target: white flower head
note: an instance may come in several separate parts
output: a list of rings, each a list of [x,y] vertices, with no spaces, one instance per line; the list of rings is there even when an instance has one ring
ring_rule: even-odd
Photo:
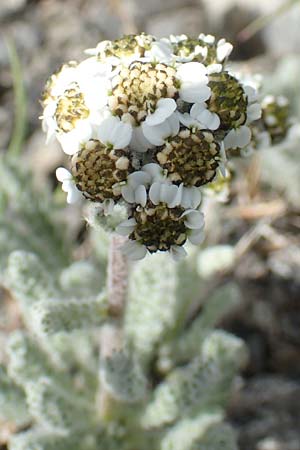
[[[55,135],[62,147],[65,153],[72,155],[78,151],[82,142],[84,142],[91,138],[93,133],[93,127],[98,126],[108,113],[107,104],[107,98],[110,87],[111,66],[107,64],[103,64],[91,59],[89,59],[75,67],[70,68],[63,77],[58,79],[57,83],[52,89],[52,98],[45,103],[45,107],[43,115],[43,127],[47,132],[47,138],[48,140]]]
[[[186,254],[183,246],[187,240],[196,245],[203,241],[204,218],[203,213],[195,209],[185,208],[183,204],[190,206],[193,202],[197,207],[200,200],[196,192],[191,190],[183,192],[184,187],[155,181],[147,191],[147,201],[143,204],[135,205],[131,212],[131,216],[117,227],[117,232],[124,236],[129,236],[129,242],[125,244],[124,252],[129,258],[136,259],[143,258],[148,252],[151,253],[158,251],[169,251],[176,261]]]

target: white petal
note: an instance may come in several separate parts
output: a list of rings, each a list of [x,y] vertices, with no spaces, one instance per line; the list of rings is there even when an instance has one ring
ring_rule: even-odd
[[[152,184],[149,191],[149,197],[152,202],[154,205],[158,205],[160,201],[160,195],[161,187],[161,183],[157,182],[156,182]]]
[[[250,105],[249,105],[247,109],[247,123],[257,120],[261,117],[262,112],[261,107],[259,103],[254,103]]]
[[[151,49],[146,51],[145,54],[146,57],[150,58],[151,61],[156,60],[160,62],[169,62],[172,57],[172,48],[170,44],[165,40],[161,40],[157,42],[153,42],[151,46]]]
[[[184,82],[187,81],[197,82],[204,77],[205,79],[206,73],[206,69],[204,65],[200,63],[194,62],[188,62],[190,63],[185,63],[180,66],[177,71],[177,77]]]
[[[225,166],[224,162],[220,162],[218,168],[222,176],[225,178],[227,175],[226,164]]]
[[[144,207],[146,205],[147,199],[147,194],[146,189],[144,185],[141,185],[137,187],[135,191],[135,201],[138,205],[139,204]]]
[[[62,147],[64,152],[69,155],[72,155],[79,151],[81,144],[88,141],[92,136],[92,127],[91,123],[87,120],[81,120],[76,123],[76,127],[71,131],[67,133],[61,133],[57,134],[57,138],[60,143]]]
[[[118,117],[111,116],[110,118],[104,119],[98,129],[98,136],[99,140],[105,144],[112,144],[114,148],[118,149],[126,147],[129,143],[131,139],[132,133],[132,128],[129,124],[121,122]]]
[[[191,230],[188,236],[188,239],[192,244],[197,245],[201,244],[204,240],[205,236],[203,229],[198,230],[194,229],[195,230]]]
[[[160,200],[165,203],[171,208],[177,206],[180,200],[178,197],[178,187],[175,185],[173,185],[161,184],[160,195]]]
[[[180,89],[179,93],[181,98],[188,103],[201,102],[208,100],[211,94],[211,89],[205,84],[207,83],[203,83],[201,84],[200,82],[196,84],[192,83],[185,83]]]
[[[145,121],[149,126],[153,126],[158,125],[165,121],[176,109],[177,105],[174,99],[168,98],[162,98],[157,102],[157,106],[155,112],[152,114],[147,116],[146,120]]]
[[[170,132],[169,136],[174,136],[178,134],[180,128],[180,124],[179,119],[178,112],[175,112],[169,117],[168,118],[166,122],[167,122],[170,130]]]
[[[127,181],[128,184],[135,189],[136,188],[140,185],[144,185],[147,186],[151,181],[151,176],[147,173],[143,171],[136,171],[129,175]]]
[[[73,204],[79,201],[80,198],[82,198],[82,196],[81,192],[77,189],[75,185],[73,183],[73,185],[69,190],[67,196],[67,203],[72,204]]]
[[[81,192],[78,190],[72,178],[72,175],[66,169],[62,168],[58,168],[56,171],[57,180],[62,181],[62,190],[67,193],[67,203],[72,204],[77,202],[82,196]]]
[[[207,109],[205,104],[201,103],[202,104],[195,103],[192,107],[190,112],[192,117],[196,118],[196,119],[208,129],[212,130],[216,130],[220,125],[220,121],[219,116],[215,113],[211,112]]]
[[[142,171],[143,171],[150,175],[152,179],[152,181],[159,181],[164,179],[165,178],[164,175],[163,170],[159,164],[153,163],[148,163],[142,167]]]
[[[235,131],[237,131],[237,135],[238,147],[242,148],[249,144],[251,139],[251,131],[246,125],[242,126],[238,129]]]
[[[72,178],[72,174],[66,169],[62,167],[60,167],[56,169],[56,177],[58,181],[62,182],[66,180],[71,180]]]
[[[222,62],[229,56],[232,51],[233,47],[232,44],[228,43],[223,39],[219,41],[217,47],[217,60],[221,62]]]
[[[215,113],[211,112],[208,110],[204,111],[203,111],[199,117],[199,121],[207,126],[208,129],[213,131],[218,129],[220,125],[220,120],[219,116]]]
[[[130,148],[135,151],[138,152],[143,153],[147,152],[147,150],[152,148],[153,146],[146,138],[141,127],[141,126],[137,127],[134,127],[132,131],[132,137],[130,143]]]
[[[244,85],[243,88],[247,97],[248,103],[251,103],[257,100],[257,90],[253,87],[249,85]]]
[[[57,136],[57,140],[59,141],[64,152],[65,153],[69,155],[73,155],[79,151],[80,149],[80,142],[77,136],[73,134],[69,133],[65,133],[63,134],[58,134]]]
[[[181,81],[181,86],[179,92],[180,96],[184,101],[192,103],[205,101],[209,98],[211,94],[211,89],[207,86],[208,80],[206,74],[207,72],[205,67],[202,63],[190,62],[181,65],[177,71],[177,76]]]
[[[226,136],[224,139],[224,145],[225,149],[233,149],[237,147],[236,129],[232,129]]]
[[[240,128],[236,129],[232,129],[225,138],[224,141],[225,150],[226,149],[232,148],[233,149],[238,147],[241,148],[249,144],[249,143],[251,139],[251,130],[246,126],[241,126]]]
[[[131,186],[127,184],[128,185],[122,186],[121,191],[122,196],[126,202],[127,201],[129,203],[134,203],[135,201],[135,197],[134,188]]]
[[[191,127],[195,127],[200,128],[201,126],[201,124],[194,118],[188,113],[187,112],[185,113],[180,113],[178,114],[180,122],[181,123],[185,126],[189,128]]]
[[[131,218],[122,222],[117,226],[115,231],[119,234],[123,236],[127,236],[133,232],[136,224],[136,222],[134,218]]]
[[[181,203],[180,204],[185,208],[190,208],[194,209],[196,208],[200,205],[201,199],[201,193],[199,189],[195,187],[183,187]]]
[[[209,64],[211,65],[207,66],[207,74],[209,74],[220,73],[222,70],[223,69],[222,64]]]
[[[193,229],[200,229],[204,227],[204,215],[202,212],[195,210],[188,210],[183,213],[181,217],[185,217],[185,219],[184,223],[188,228]]]
[[[207,35],[206,35],[202,33],[200,34],[199,35],[199,39],[203,41],[208,44],[213,44],[215,42],[215,38],[214,36],[209,34]]]
[[[187,253],[183,247],[181,246],[176,245],[172,245],[170,251],[170,253],[172,257],[175,261],[179,261],[185,257],[186,257]]]
[[[74,184],[72,180],[67,179],[62,182],[62,190],[67,193],[72,189],[73,184]]]
[[[176,135],[179,131],[180,126],[178,114],[174,113],[160,125],[150,126],[145,122],[142,123],[142,129],[145,136],[148,141],[149,141],[154,145],[158,146],[163,145],[166,138],[172,135]]]
[[[121,248],[122,252],[131,260],[138,260],[142,259],[146,256],[147,250],[145,246],[138,243],[139,242],[133,241],[127,241]]]

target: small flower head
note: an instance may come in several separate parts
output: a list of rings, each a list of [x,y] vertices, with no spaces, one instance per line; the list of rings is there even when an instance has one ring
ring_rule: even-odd
[[[126,124],[122,124],[116,117],[110,117],[104,121],[98,130],[98,139],[91,139],[81,146],[81,148],[72,158],[72,173],[77,187],[83,194],[87,198],[93,201],[102,202],[107,199],[111,199],[118,200],[121,196],[121,184],[125,182],[128,176],[133,170],[130,154],[126,148],[130,140],[131,134],[130,127]]]
[[[118,200],[121,196],[121,190],[120,183],[125,182],[129,174],[133,169],[127,152],[123,149],[113,149],[103,144],[98,140],[90,139],[81,149],[81,150],[72,157],[72,174],[77,187],[87,199],[97,202],[102,202],[106,199],[112,199]]]
[[[220,145],[214,138],[213,133],[207,130],[203,130],[184,128],[177,135],[171,138],[162,146],[158,148],[155,157],[156,161],[166,170],[169,179],[173,182],[177,184],[183,183],[187,186],[194,186],[198,187],[209,182],[214,178],[219,162]]]
[[[177,40],[173,39],[173,48],[174,54],[183,59],[188,59],[188,60],[202,63],[207,66],[213,64],[224,63],[232,51],[233,46],[224,39],[217,41],[214,36],[201,34],[197,39],[190,38],[184,35],[179,36]]]
[[[276,97],[268,95],[264,98],[262,102],[262,119],[265,130],[269,133],[272,143],[278,143],[284,139],[290,126],[289,115],[289,103],[286,97],[282,96]]]
[[[80,120],[84,120],[88,117],[90,112],[85,103],[83,94],[80,90],[78,83],[74,82],[68,87],[58,99],[56,109],[54,115],[57,125],[59,130],[66,133],[72,131],[76,127],[76,123]]]
[[[216,113],[220,119],[220,130],[224,131],[225,133],[232,129],[235,129],[246,123],[247,117],[247,107],[248,105],[247,96],[241,83],[236,78],[225,71],[209,74],[209,81],[208,85],[211,90],[211,96],[207,102],[209,111]]]
[[[126,35],[119,39],[112,41],[106,41],[100,42],[96,48],[87,50],[86,53],[94,55],[101,61],[111,60],[112,61],[117,62],[116,58],[124,61],[128,61],[141,58],[145,56],[145,52],[150,50],[153,42],[155,42],[155,38],[153,36],[142,33],[139,35]]]
[[[158,109],[158,101],[172,99],[177,95],[179,84],[175,77],[176,73],[175,69],[164,64],[158,64],[146,63],[137,61],[132,63],[127,67],[125,66],[121,68],[119,73],[113,80],[113,86],[111,94],[109,98],[109,105],[111,110],[114,114],[136,126],[141,124],[148,117],[154,116],[154,114]],[[169,116],[176,108],[175,102],[167,102],[173,107],[166,109],[165,117],[159,116],[153,125],[159,123]],[[162,110],[162,103],[160,107]]]
[[[45,106],[52,101],[56,100],[57,96],[61,94],[65,86],[67,80],[74,81],[74,74],[78,65],[78,63],[74,61],[70,61],[69,63],[64,64],[55,72],[49,78],[46,83],[42,96],[41,103]]]
[[[129,244],[129,251],[137,250],[139,254],[152,253],[158,251],[169,251],[178,255],[178,248],[183,246],[188,239],[193,243],[197,244],[202,241],[204,224],[203,214],[196,210],[183,208],[181,200],[182,198],[182,190],[175,185],[156,182],[151,185],[147,194],[147,198],[143,205],[137,205],[132,209],[130,219],[124,222],[117,228],[117,232],[127,235],[132,243]],[[128,248],[127,244],[125,252]]]

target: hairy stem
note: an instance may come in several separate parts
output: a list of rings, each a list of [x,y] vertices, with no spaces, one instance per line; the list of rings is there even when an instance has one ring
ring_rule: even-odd
[[[125,306],[127,294],[128,276],[128,267],[127,258],[121,253],[120,248],[127,238],[116,235],[112,235],[111,240],[109,254],[107,276],[108,299],[109,305],[109,311],[111,318],[120,319],[122,318]]]
[[[104,358],[108,358],[116,351],[120,350],[123,346],[122,331],[122,321],[124,314],[127,298],[128,276],[128,262],[126,257],[121,253],[120,248],[127,238],[115,235],[112,235],[109,249],[107,275],[108,307],[109,315],[110,319],[107,324],[102,327],[100,338],[100,363]],[[106,390],[101,382],[101,375],[100,378],[100,389],[98,401],[100,416],[103,421],[109,421],[116,402],[111,393]]]

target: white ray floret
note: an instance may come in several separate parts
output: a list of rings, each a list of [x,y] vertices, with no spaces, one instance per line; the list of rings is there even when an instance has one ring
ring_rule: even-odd
[[[139,153],[145,153],[149,150],[155,146],[147,139],[146,138],[141,125],[137,127],[133,127],[132,130],[132,136],[130,144],[130,148],[135,151]],[[123,117],[121,121],[124,121]]]
[[[183,64],[178,68],[176,76],[179,79],[181,83],[179,91],[180,98],[189,103],[202,102],[207,101],[211,94],[211,91],[208,85],[208,80],[206,67],[203,64],[195,62],[189,62]]]
[[[150,49],[145,51],[145,58],[142,58],[148,61],[164,63],[171,63],[174,58],[172,47],[168,41],[162,39],[161,40],[152,42]]]
[[[132,129],[129,124],[121,122],[120,118],[112,116],[103,120],[97,129],[97,136],[100,141],[108,146],[112,145],[111,146],[115,149],[122,149],[128,146],[131,140],[132,134]]]
[[[142,123],[142,128],[144,135],[148,141],[152,144],[156,146],[163,145],[164,142],[168,137],[177,135],[179,131],[180,127],[179,118],[177,112],[175,112],[167,118],[164,122],[158,125],[154,126],[149,126],[146,121]]]
[[[136,225],[137,224],[135,219],[134,218],[130,218],[130,219],[124,221],[119,224],[116,228],[116,232],[121,235],[123,236],[127,236],[131,234],[134,230]]]
[[[167,175],[166,172],[159,164],[155,163],[149,163],[144,165],[141,169],[142,171],[147,173],[151,178],[151,182],[150,184],[154,182],[163,182],[171,184],[169,183],[171,182],[167,179]]]
[[[184,212],[181,217],[185,217],[185,221],[184,222],[187,227],[191,229],[202,229],[204,226],[204,216],[202,212],[196,210],[190,209]]]
[[[201,128],[206,128],[213,131],[218,129],[220,125],[220,120],[219,116],[215,113],[211,112],[207,109],[207,105],[204,103],[195,103],[192,107],[190,113],[192,119],[196,119],[199,123],[201,126]]]
[[[179,205],[181,200],[181,192],[178,186],[159,182],[155,182],[150,186],[149,193],[149,197],[151,201],[154,205],[158,205],[160,203],[166,203],[169,208],[173,208]]]
[[[158,125],[163,124],[164,121],[171,116],[176,109],[177,105],[174,99],[170,98],[163,98],[158,100],[154,113],[150,114],[146,117],[145,122],[149,127]]]
[[[143,245],[137,242],[138,241],[128,240],[121,248],[121,250],[125,256],[126,256],[131,260],[138,260],[142,259],[146,256],[147,252],[147,248]]]
[[[220,39],[217,44],[217,59],[219,62],[223,62],[231,53],[233,49],[233,45],[228,42],[224,39]]]
[[[56,171],[56,177],[58,181],[62,182],[62,190],[67,193],[67,203],[72,204],[73,204],[79,201],[82,196],[81,192],[78,190],[76,186],[73,178],[71,173],[66,169],[62,167],[59,167]]]
[[[229,149],[242,148],[246,146],[250,143],[251,137],[251,132],[250,128],[244,125],[236,129],[232,129],[227,135],[224,140],[224,143],[225,149]]]
[[[180,185],[181,193],[181,198],[180,205],[187,209],[194,209],[198,208],[201,202],[201,193],[199,188],[193,186],[191,187],[186,187],[182,184]]]
[[[172,245],[170,249],[170,253],[172,257],[175,261],[179,261],[183,259],[183,258],[187,256],[187,253],[183,246],[173,245]]]
[[[144,171],[136,171],[128,176],[126,183],[122,184],[121,191],[123,199],[130,204],[134,203],[138,203],[140,204],[144,203],[146,188],[150,185],[151,181],[151,176]]]

